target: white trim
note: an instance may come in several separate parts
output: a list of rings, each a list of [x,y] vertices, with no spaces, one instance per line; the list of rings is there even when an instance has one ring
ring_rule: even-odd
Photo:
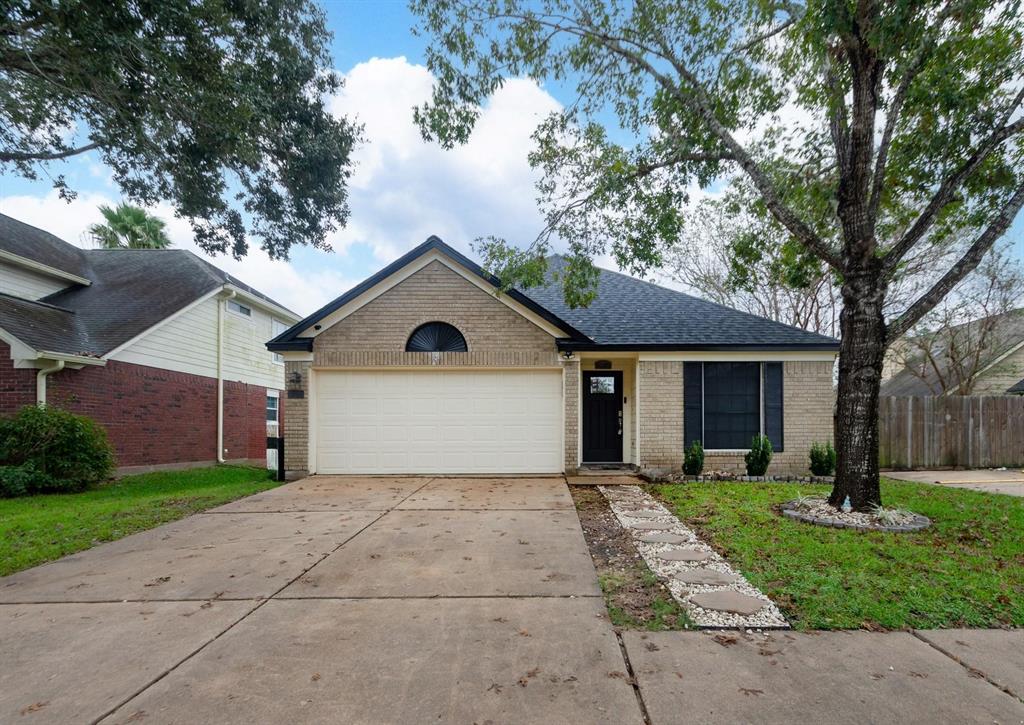
[[[80,285],[89,286],[92,284],[91,280],[10,252],[5,250],[0,250],[0,260],[4,260],[25,268],[53,277],[73,282]]]
[[[315,323],[320,326],[319,331],[312,326],[303,329],[298,337],[315,337],[383,294],[425,267],[432,262],[437,261],[441,263],[525,318],[555,338],[567,337],[567,333],[504,294],[494,295],[495,287],[464,267],[437,250],[431,250],[395,272],[360,295]]]
[[[236,297],[246,300],[246,306],[257,307],[291,321],[289,327],[302,319],[294,313],[278,305],[261,298],[231,283],[224,283],[224,288],[235,293]]]
[[[37,361],[49,360],[66,362],[77,366],[90,365],[102,366],[106,364],[106,360],[102,358],[65,353],[53,351],[38,350],[25,343],[5,329],[0,328],[0,339],[11,347],[10,358],[15,361],[26,361],[34,363],[28,367],[38,367]],[[16,363],[15,367],[19,367]]]
[[[172,321],[222,292],[224,288],[220,287],[213,290],[176,311],[170,315],[165,317],[137,335],[124,342],[104,355],[104,359],[110,359],[117,355],[152,332]]]
[[[317,442],[319,433],[316,403],[317,397],[317,379],[316,372],[311,366],[307,372],[307,389],[306,393],[308,397],[307,404],[307,472],[314,475],[317,470]]]
[[[267,397],[281,398],[280,391],[276,389],[272,388],[266,388],[266,393]]]
[[[312,362],[314,358],[313,352],[299,351],[280,351],[280,353],[284,358],[285,362]]]
[[[712,351],[640,352],[638,359],[644,361],[743,362],[776,362],[799,361],[822,361],[833,362],[839,353],[828,351],[796,351],[744,350],[742,351]]]
[[[377,372],[400,371],[427,371],[438,370],[442,371],[463,370],[509,371],[557,371],[562,370],[563,366],[518,366],[500,365],[496,366],[478,365],[389,365],[367,366],[324,366],[312,366],[311,369],[321,372],[338,371],[373,371]]]

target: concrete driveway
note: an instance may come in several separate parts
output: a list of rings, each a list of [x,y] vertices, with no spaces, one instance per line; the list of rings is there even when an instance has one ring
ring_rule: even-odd
[[[1024,497],[1024,471],[1017,469],[1000,470],[996,469],[974,469],[970,470],[897,471],[886,471],[881,475],[893,479],[935,484],[956,488],[963,488],[985,492]]]
[[[263,493],[0,580],[0,721],[5,722],[318,722],[583,722],[642,723],[642,715],[617,638],[608,621],[591,560],[563,478],[514,479],[368,478],[314,477]]]

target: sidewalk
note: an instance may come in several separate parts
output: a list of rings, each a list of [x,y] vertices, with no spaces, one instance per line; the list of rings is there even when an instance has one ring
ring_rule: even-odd
[[[978,491],[1024,497],[1024,472],[1012,468],[1007,470],[985,469],[958,470],[904,471],[888,471],[881,473],[884,477],[892,479],[935,484],[959,488],[966,488]]]
[[[625,632],[623,641],[651,723],[659,725],[688,722],[711,723],[872,723],[1023,723],[1024,710],[1024,630],[937,630],[916,632],[843,632],[746,634],[734,631],[708,632]]]

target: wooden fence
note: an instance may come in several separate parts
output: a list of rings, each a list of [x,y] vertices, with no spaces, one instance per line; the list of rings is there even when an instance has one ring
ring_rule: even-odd
[[[1024,465],[1024,396],[932,396],[886,397],[880,399],[879,422],[880,448],[880,464],[883,468],[904,469],[910,468],[987,467],[1016,467]]]

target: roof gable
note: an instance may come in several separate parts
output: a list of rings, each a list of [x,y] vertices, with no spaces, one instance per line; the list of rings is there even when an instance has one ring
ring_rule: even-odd
[[[469,281],[492,292],[500,288],[500,280],[484,271],[481,267],[436,237],[432,235],[423,243],[377,273],[301,321],[267,344],[271,350],[311,350],[313,337],[338,322],[435,260],[444,264],[460,274]],[[556,337],[564,337],[587,342],[587,337],[547,309],[519,291],[513,289],[501,294],[498,299]]]

